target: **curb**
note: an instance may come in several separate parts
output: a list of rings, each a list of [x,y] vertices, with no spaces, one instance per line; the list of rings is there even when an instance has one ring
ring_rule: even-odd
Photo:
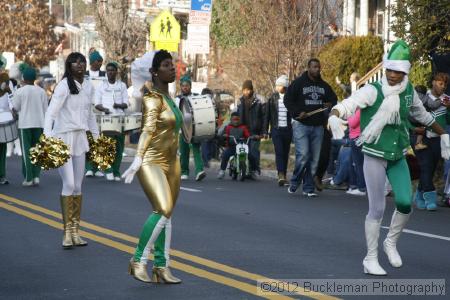
[[[132,162],[134,157],[136,153],[136,149],[127,147],[123,150],[126,156],[124,156],[122,162]],[[273,170],[269,170],[265,169],[266,170],[261,170],[261,176],[264,177],[272,179],[277,179],[278,177],[277,171]],[[220,162],[216,161],[212,161],[208,164],[210,164],[210,168],[209,169],[217,170],[218,171],[219,170]],[[189,160],[193,162],[193,159]]]

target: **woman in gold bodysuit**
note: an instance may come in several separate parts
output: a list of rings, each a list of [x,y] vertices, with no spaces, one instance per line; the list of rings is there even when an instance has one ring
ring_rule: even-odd
[[[153,212],[145,223],[134,256],[130,259],[129,272],[135,279],[146,282],[180,283],[182,281],[172,275],[168,267],[171,236],[171,216],[180,190],[180,165],[177,153],[179,132],[182,121],[182,113],[168,94],[168,83],[175,81],[175,70],[170,53],[164,50],[154,52],[150,70],[152,81],[152,88],[147,83],[143,89],[144,93],[142,107],[142,132],[138,144],[137,152],[133,162],[128,170],[122,176],[126,183],[131,183],[136,172],[144,191],[153,206]],[[154,247],[154,263],[151,280],[146,271],[148,255]]]

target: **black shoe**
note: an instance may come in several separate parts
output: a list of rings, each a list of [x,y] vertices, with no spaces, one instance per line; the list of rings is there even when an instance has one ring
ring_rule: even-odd
[[[0,184],[4,185],[9,184],[9,181],[5,178],[0,178]]]
[[[296,192],[297,188],[298,187],[293,187],[291,184],[288,188],[288,193],[290,194],[294,194]]]
[[[196,181],[200,181],[206,177],[206,173],[203,171],[199,172],[196,176]]]

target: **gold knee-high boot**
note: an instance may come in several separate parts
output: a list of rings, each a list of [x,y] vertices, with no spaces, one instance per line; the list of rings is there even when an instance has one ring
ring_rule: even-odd
[[[71,231],[72,225],[71,217],[73,209],[72,204],[72,196],[65,196],[61,195],[60,198],[62,216],[64,232],[63,237],[62,246],[66,249],[72,248],[73,246]]]
[[[78,232],[80,224],[80,219],[82,204],[82,195],[73,195],[72,198],[72,206],[73,206],[71,218],[72,224],[71,236],[73,243],[73,245],[78,246],[86,246],[87,242],[83,240],[80,236]]]

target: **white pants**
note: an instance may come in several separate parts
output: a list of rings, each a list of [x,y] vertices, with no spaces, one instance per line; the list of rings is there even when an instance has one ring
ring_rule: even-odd
[[[81,190],[82,182],[84,177],[85,163],[85,154],[77,156],[73,156],[62,166],[58,170],[63,182],[63,186],[61,194],[62,196],[81,195]]]

